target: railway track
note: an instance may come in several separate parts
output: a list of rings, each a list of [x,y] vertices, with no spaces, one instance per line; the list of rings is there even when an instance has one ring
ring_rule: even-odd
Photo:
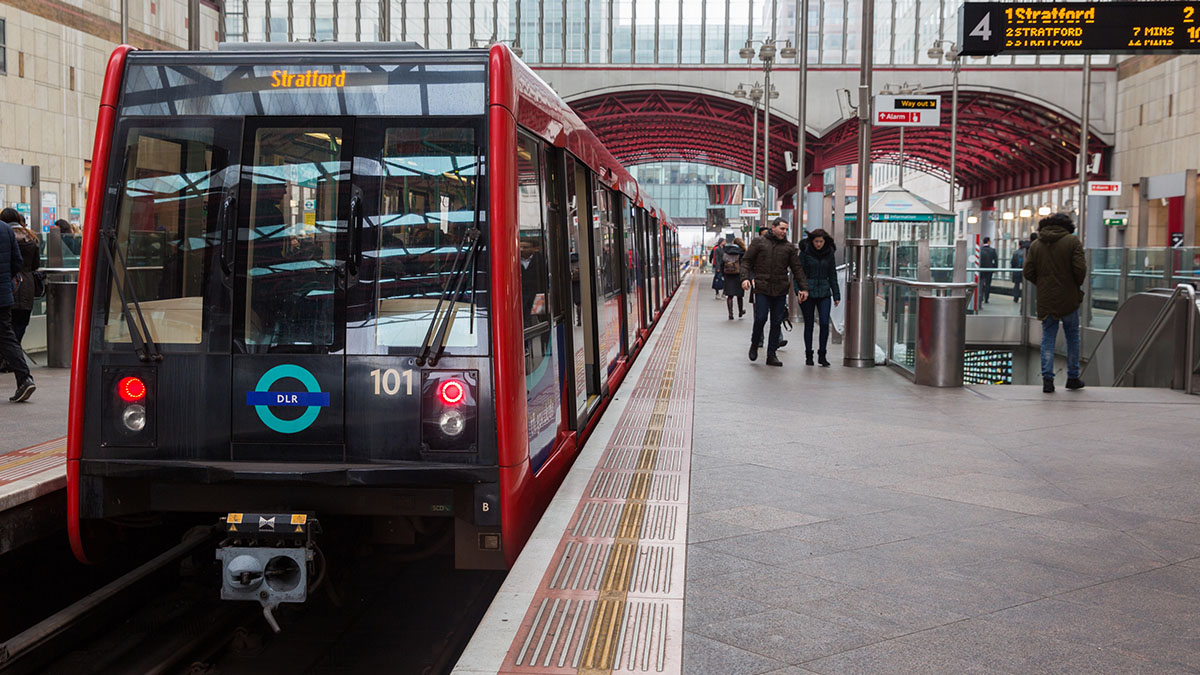
[[[218,601],[219,567],[212,558],[213,532],[206,527],[191,531],[183,542],[0,645],[0,673],[76,674],[81,673],[186,673],[194,675],[320,672],[372,672],[385,668],[388,672],[426,674],[449,672],[503,580],[503,573],[454,570],[449,552],[413,561],[389,556],[386,550],[360,555],[332,572],[335,577],[302,605],[282,605],[276,612],[284,632],[273,635],[256,603]]]

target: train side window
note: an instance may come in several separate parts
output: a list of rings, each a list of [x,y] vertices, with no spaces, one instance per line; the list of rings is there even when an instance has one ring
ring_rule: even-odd
[[[149,127],[128,127],[123,144],[114,154],[114,161],[125,168],[122,176],[119,169],[113,172],[119,196],[115,209],[116,269],[112,271],[103,336],[107,343],[128,343],[131,339],[122,311],[118,284],[133,291],[154,341],[163,345],[204,345],[208,329],[213,346],[228,334],[228,311],[213,311],[224,278],[218,269],[219,213],[226,190],[237,185],[237,131],[217,121],[206,121],[203,126],[181,127],[159,124]]]
[[[532,468],[536,472],[551,455],[563,414],[559,369],[560,339],[552,326],[550,299],[550,273],[546,227],[542,217],[543,208],[541,152],[537,142],[522,133],[518,140],[517,152],[519,265],[521,282],[527,400],[529,454]]]

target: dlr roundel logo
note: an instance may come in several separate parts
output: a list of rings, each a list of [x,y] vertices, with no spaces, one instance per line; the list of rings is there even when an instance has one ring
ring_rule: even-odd
[[[279,433],[291,434],[300,432],[310,427],[319,415],[321,409],[330,405],[330,393],[321,391],[316,377],[306,369],[294,364],[282,364],[272,368],[262,375],[254,390],[246,392],[246,404],[254,407],[258,416],[267,427]],[[274,407],[304,407],[304,412],[296,419],[281,419],[270,409]],[[306,391],[270,391],[272,386],[284,378],[298,381]]]

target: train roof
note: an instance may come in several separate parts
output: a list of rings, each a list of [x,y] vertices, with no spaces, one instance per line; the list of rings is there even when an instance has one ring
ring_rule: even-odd
[[[605,184],[619,190],[640,205],[648,199],[629,172],[608,150],[565,101],[538,75],[505,45],[497,44],[490,49],[489,88],[492,105],[500,105],[510,110],[519,124],[537,134],[545,141],[568,150],[593,170]]]

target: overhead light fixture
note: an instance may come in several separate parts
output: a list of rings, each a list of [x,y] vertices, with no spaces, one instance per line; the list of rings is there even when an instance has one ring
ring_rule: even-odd
[[[1031,217],[1033,213],[1031,209],[1027,208],[1022,208],[1019,212],[1019,217],[1023,218],[1027,218]]]
[[[973,215],[971,215],[967,217],[967,223],[970,224],[977,224],[979,220],[977,216]]]
[[[1047,216],[1051,214],[1052,210],[1049,205],[1044,205],[1039,207],[1037,212],[1039,216]]]
[[[798,55],[798,49],[792,46],[790,40],[786,42],[784,47],[780,49],[779,54],[780,58],[787,59],[795,59]]]
[[[1014,213],[1011,211],[1004,211],[1002,215],[1002,219],[1006,221],[1010,221],[1014,219]]]

